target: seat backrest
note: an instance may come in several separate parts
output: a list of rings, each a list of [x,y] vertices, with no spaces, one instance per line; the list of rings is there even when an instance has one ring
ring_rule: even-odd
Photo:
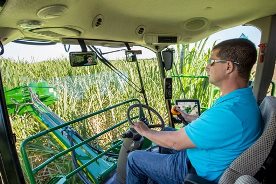
[[[229,167],[224,173],[220,179],[218,184],[233,184],[239,177],[243,175],[247,175],[254,176],[260,168],[266,159],[274,143],[276,136],[276,97],[266,96],[260,106],[262,116],[264,125],[264,129],[262,134],[258,140],[250,147],[237,158],[233,161]]]

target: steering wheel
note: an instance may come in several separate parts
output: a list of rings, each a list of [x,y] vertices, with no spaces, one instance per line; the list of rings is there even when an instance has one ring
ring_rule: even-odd
[[[118,183],[125,183],[126,179],[126,169],[127,159],[129,152],[134,150],[141,149],[144,139],[141,135],[136,132],[134,128],[130,128],[127,132],[124,133],[123,140],[123,144],[121,147],[117,163],[117,170],[116,181],[118,181]],[[162,131],[163,130],[165,126],[164,120],[158,112],[152,108],[146,105],[142,104],[138,103],[140,104],[134,104],[130,106],[129,107],[127,111],[127,117],[128,121],[132,126],[133,124],[133,119],[138,117],[137,116],[133,117],[130,115],[132,115],[132,111],[138,108],[139,116],[139,120],[145,123],[150,128],[156,128],[160,127]],[[157,117],[159,124],[152,124],[148,122],[146,117],[145,116],[144,109],[148,110],[150,117],[152,113],[153,114]],[[136,112],[138,111],[133,111]],[[151,145],[150,148],[151,150]]]
[[[160,127],[162,131],[163,130],[165,126],[165,123],[163,119],[159,113],[154,109],[151,107],[144,104],[134,104],[130,106],[127,111],[127,117],[128,121],[132,126],[133,124],[133,120],[130,115],[131,115],[131,111],[136,108],[139,108],[139,120],[145,123],[150,128],[156,128]],[[151,113],[153,113],[158,119],[160,123],[159,124],[155,124],[149,123],[146,117],[145,118],[145,114],[143,110],[143,109],[147,109],[151,117]]]

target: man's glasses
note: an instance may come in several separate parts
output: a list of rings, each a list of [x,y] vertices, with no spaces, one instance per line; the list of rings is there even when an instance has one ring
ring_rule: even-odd
[[[228,60],[213,59],[208,59],[207,64],[210,64],[208,65],[212,66],[216,63],[227,63],[225,62],[230,61],[234,63],[235,64],[239,65],[239,63],[234,61]]]

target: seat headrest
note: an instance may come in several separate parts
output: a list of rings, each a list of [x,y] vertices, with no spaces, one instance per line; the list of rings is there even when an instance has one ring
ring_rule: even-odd
[[[260,105],[260,108],[262,116],[264,123],[267,123],[269,117],[273,116],[273,114],[275,118],[276,112],[276,97],[270,96],[266,96],[268,97],[265,97]]]

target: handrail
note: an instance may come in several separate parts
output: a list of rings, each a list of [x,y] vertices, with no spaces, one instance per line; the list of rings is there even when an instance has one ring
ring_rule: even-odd
[[[121,125],[127,122],[127,120],[125,120],[121,122],[103,131],[102,132],[95,135],[90,138],[85,140],[80,143],[73,146],[55,155],[46,160],[43,164],[41,164],[37,167],[32,170],[34,173],[35,174],[40,170],[44,168],[47,164],[49,164],[54,160],[58,158],[75,149],[76,148],[77,148],[81,146],[106,133],[115,128],[116,128]]]
[[[35,175],[36,173],[54,160],[67,153],[83,145],[100,136],[109,131],[110,131],[127,122],[127,120],[125,120],[101,132],[95,135],[88,139],[84,140],[84,141],[69,148],[52,157],[48,159],[37,167],[33,169],[32,168],[29,161],[26,150],[26,145],[31,141],[56,130],[67,126],[73,124],[91,117],[102,113],[115,108],[122,105],[133,102],[137,102],[139,103],[141,102],[137,99],[132,99],[125,101],[105,108],[89,114],[73,120],[49,129],[40,132],[36,134],[29,137],[23,141],[20,147],[22,158],[24,162],[28,177],[29,177],[31,183],[35,183],[34,173]],[[111,149],[115,148],[119,143],[116,144],[109,149]],[[93,160],[96,160],[101,157],[96,156]],[[102,152],[100,155],[104,155]]]
[[[115,147],[119,146],[122,142],[123,141],[121,141],[117,143],[112,147],[108,148],[107,150],[100,154],[96,157],[92,159],[83,165],[79,167],[73,171],[66,175],[66,179],[68,179],[77,173],[81,170],[82,170],[89,165],[98,159],[103,156],[110,151]]]

